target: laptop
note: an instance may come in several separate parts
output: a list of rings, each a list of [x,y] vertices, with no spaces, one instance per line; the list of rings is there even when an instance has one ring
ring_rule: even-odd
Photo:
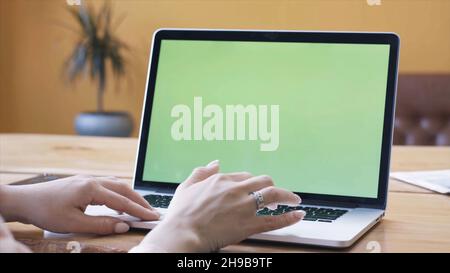
[[[248,171],[255,175],[266,174],[272,177],[276,186],[295,192],[303,199],[298,206],[279,206],[273,209],[265,208],[257,212],[261,216],[278,214],[300,209],[306,212],[305,218],[297,224],[277,230],[254,235],[250,239],[341,248],[350,246],[385,216],[397,77],[399,37],[392,33],[319,32],[284,31],[161,29],[154,33],[143,112],[133,188],[164,216],[177,185],[185,179],[195,167],[202,166],[215,159],[220,160],[221,172]],[[159,221],[145,222],[129,218],[131,227],[149,229],[157,225]]]

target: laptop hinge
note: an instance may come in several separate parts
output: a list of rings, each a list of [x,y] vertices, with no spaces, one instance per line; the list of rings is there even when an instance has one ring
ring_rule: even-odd
[[[176,188],[177,187],[135,187],[135,190],[138,190],[149,191],[164,194],[172,194],[175,192]]]

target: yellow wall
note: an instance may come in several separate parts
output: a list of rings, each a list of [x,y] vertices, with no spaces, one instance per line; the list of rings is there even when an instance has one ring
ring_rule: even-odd
[[[126,19],[117,31],[118,35],[133,48],[129,58],[131,67],[127,80],[116,90],[112,87],[107,91],[105,105],[107,110],[125,110],[131,112],[138,126],[140,117],[146,77],[146,70],[151,34],[156,29],[162,27],[233,28],[266,29],[335,30],[370,31],[395,31],[402,37],[400,72],[450,72],[450,0],[382,0],[382,6],[368,6],[365,0],[258,0],[250,1],[228,0],[113,0],[115,15],[126,14]],[[77,112],[95,109],[95,87],[87,79],[74,87],[66,86],[61,76],[62,61],[69,54],[76,36],[59,25],[64,24],[75,26],[73,18],[67,13],[65,0],[0,0],[0,132],[73,133],[73,119]],[[102,3],[94,0],[96,6]]]

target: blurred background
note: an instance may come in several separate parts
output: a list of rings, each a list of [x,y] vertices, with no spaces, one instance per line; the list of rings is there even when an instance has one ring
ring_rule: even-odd
[[[103,112],[129,112],[133,125],[131,136],[137,136],[146,81],[147,66],[152,34],[156,29],[164,27],[198,28],[257,29],[366,31],[386,31],[398,33],[401,38],[399,87],[394,144],[425,145],[450,145],[450,0],[223,0],[110,0],[112,28],[114,35],[127,46],[120,51],[126,65],[121,81],[107,66],[103,102]],[[73,53],[80,36],[82,25],[69,10],[77,7],[79,0],[0,0],[0,133],[77,134],[73,123],[79,112],[96,111],[98,99],[98,84],[87,77],[68,84],[65,69],[65,62]],[[82,1],[98,14],[104,4],[104,0]]]

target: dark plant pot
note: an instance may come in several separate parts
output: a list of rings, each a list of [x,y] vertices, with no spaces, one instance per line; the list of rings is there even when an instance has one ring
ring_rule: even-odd
[[[130,136],[133,128],[133,123],[131,118],[129,114],[125,112],[85,112],[79,114],[75,119],[75,127],[76,131],[79,135],[100,136],[125,137]]]

